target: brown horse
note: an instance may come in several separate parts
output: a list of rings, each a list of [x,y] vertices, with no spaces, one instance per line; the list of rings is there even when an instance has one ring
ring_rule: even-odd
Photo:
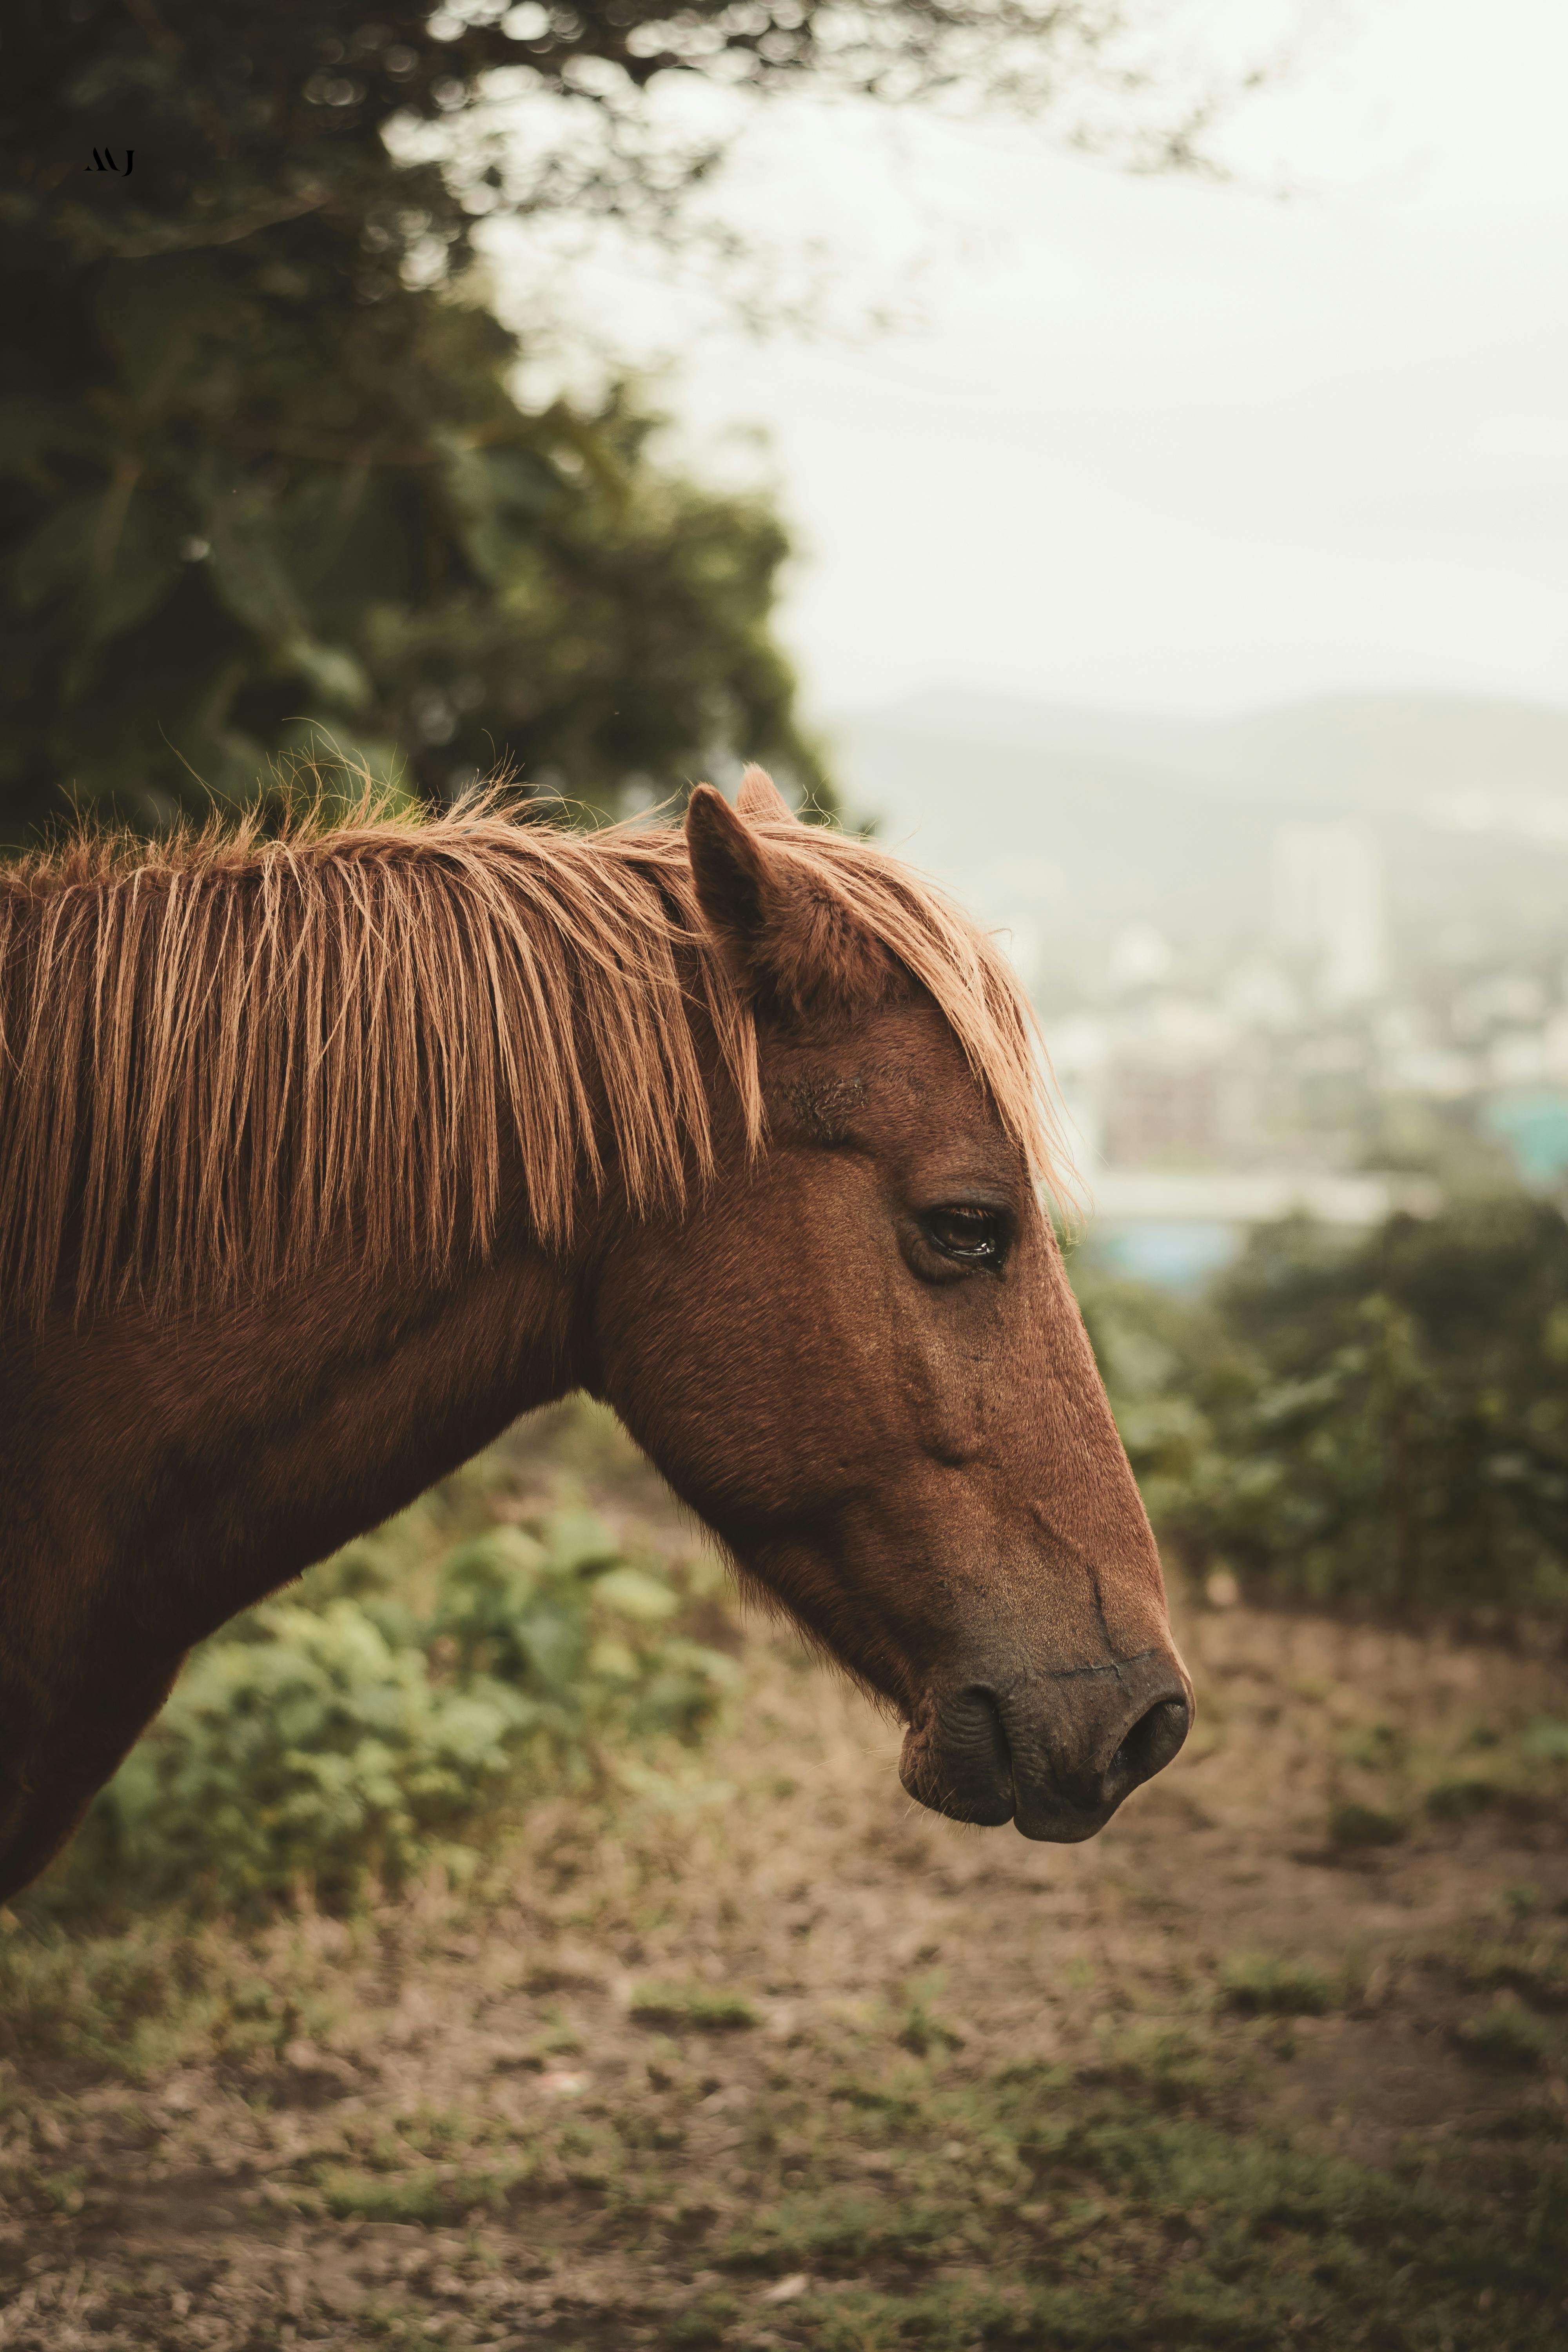
[[[944,1813],[1056,1841],[1086,1838],[1178,1748],[1192,1692],[1168,1629],[1158,1558],[1036,1186],[1046,1147],[1026,1009],[991,943],[923,882],[875,845],[801,825],[754,769],[738,807],[700,786],[684,827],[568,835],[514,819],[492,798],[424,823],[371,813],[335,830],[306,818],[276,841],[214,829],[153,847],[82,836],[0,875],[0,1897],[39,1873],[161,1703],[193,1642],[426,1488],[528,1410],[579,1387],[606,1401],[750,1580],[906,1721],[904,1786]]]

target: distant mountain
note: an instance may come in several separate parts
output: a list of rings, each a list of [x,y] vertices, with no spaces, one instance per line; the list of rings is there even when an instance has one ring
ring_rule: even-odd
[[[851,808],[879,819],[883,838],[943,877],[987,919],[1040,935],[1048,961],[1076,962],[1131,924],[1154,924],[1187,956],[1228,951],[1266,938],[1280,828],[1293,821],[1354,820],[1372,825],[1385,841],[1394,928],[1406,945],[1462,957],[1483,951],[1491,931],[1568,949],[1568,710],[1479,697],[1415,694],[1331,696],[1216,721],[1058,708],[961,691],[932,690],[841,722],[833,731],[839,773]]]
[[[1411,694],[1328,697],[1266,710],[1212,729],[1205,754],[1236,782],[1358,814],[1385,808],[1424,814],[1461,793],[1513,801],[1552,795],[1568,802],[1568,709],[1479,697]]]

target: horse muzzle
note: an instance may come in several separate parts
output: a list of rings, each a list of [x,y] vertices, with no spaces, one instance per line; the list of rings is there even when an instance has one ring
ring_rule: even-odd
[[[1065,1669],[952,1675],[932,1687],[912,1717],[900,1760],[901,1783],[921,1803],[956,1820],[994,1826],[1011,1820],[1023,1836],[1055,1843],[1082,1842],[1101,1829],[1126,1796],[1163,1769],[1180,1750],[1194,1716],[1191,1685],[1174,1653],[1161,1647],[1107,1663]]]

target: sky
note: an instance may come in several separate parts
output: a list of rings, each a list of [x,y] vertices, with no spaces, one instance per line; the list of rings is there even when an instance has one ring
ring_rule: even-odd
[[[710,300],[610,253],[572,264],[572,302],[609,349],[657,366],[685,460],[716,478],[768,481],[797,541],[779,623],[800,667],[808,714],[828,721],[938,685],[1067,704],[1216,715],[1331,690],[1441,688],[1568,702],[1568,8],[1540,0],[1342,0],[1281,86],[1240,106],[1221,136],[1230,183],[1131,174],[1056,151],[1034,130],[794,100],[763,109],[713,199],[728,220],[827,252],[840,319],[882,305],[906,314],[896,332],[742,337]],[[501,244],[497,278],[525,307],[530,269]]]

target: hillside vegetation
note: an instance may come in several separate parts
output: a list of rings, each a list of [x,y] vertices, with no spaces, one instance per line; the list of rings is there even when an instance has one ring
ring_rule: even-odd
[[[1302,1222],[1258,1234],[1243,1261],[1206,1297],[1187,1302],[1079,1272],[1080,1297],[1131,1456],[1167,1555],[1195,1579],[1238,1578],[1251,1597],[1420,1619],[1434,1612],[1468,1612],[1473,1622],[1523,1612],[1560,1620],[1568,1601],[1568,1227],[1555,1206],[1520,1196],[1456,1208],[1430,1222],[1401,1217],[1351,1248]]]

